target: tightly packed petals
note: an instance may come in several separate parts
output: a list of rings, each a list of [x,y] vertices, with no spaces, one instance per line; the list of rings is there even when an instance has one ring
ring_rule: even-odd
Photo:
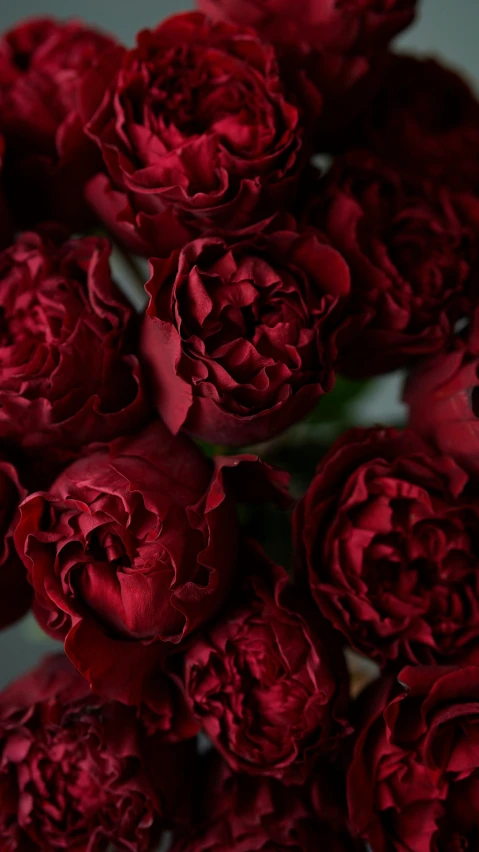
[[[171,17],[154,30],[140,32],[136,48],[125,53],[101,103],[88,126],[88,132],[101,148],[108,175],[99,175],[89,186],[89,199],[106,224],[128,246],[139,253],[165,255],[194,236],[256,228],[255,223],[277,211],[292,196],[303,161],[301,128],[297,108],[286,100],[279,75],[275,51],[253,31],[222,23],[213,24],[197,12]],[[95,102],[95,87],[104,95],[105,75],[101,69],[87,80],[85,118],[90,104]]]
[[[56,849],[71,852],[103,852],[113,844],[114,849],[148,852],[159,835],[163,826],[176,816],[177,800],[185,796],[186,761],[190,747],[164,745],[159,737],[148,737],[131,709],[115,702],[104,703],[90,691],[87,685],[63,655],[56,655],[45,659],[39,667],[10,686],[0,696],[0,846],[9,852],[51,852]]]
[[[348,777],[348,792],[350,815],[353,826],[370,845],[372,852],[402,852],[406,849],[415,852],[476,850],[479,833],[478,805],[479,789],[479,764],[477,738],[479,719],[479,667],[476,660],[465,661],[463,666],[406,668],[399,674],[397,686],[389,677],[370,690],[364,703],[365,714]]]
[[[427,662],[455,656],[479,637],[479,504],[465,472],[451,459],[437,454],[412,432],[401,433],[391,429],[358,429],[345,434],[333,446],[319,465],[308,491],[296,510],[294,523],[299,569],[308,582],[318,607],[356,650],[383,664],[390,660]]]
[[[23,564],[16,552],[13,539],[13,534],[18,517],[18,508],[21,501],[26,495],[26,491],[21,482],[16,468],[7,456],[0,452],[0,629],[7,627],[23,616],[30,606],[32,593]]]
[[[324,228],[333,245],[341,251],[351,267],[351,297],[347,318],[338,339],[340,348],[339,368],[352,375],[372,375],[404,366],[420,356],[439,352],[453,334],[456,321],[467,315],[477,295],[478,279],[478,217],[474,198],[452,195],[446,188],[401,173],[366,153],[357,152],[337,161],[330,175],[312,205],[310,218]]]
[[[136,438],[119,440],[71,465],[55,482],[48,493],[32,494],[21,506],[21,519],[14,535],[18,551],[22,555],[34,588],[36,613],[42,626],[54,637],[65,639],[66,653],[96,691],[133,704],[144,700],[159,656],[174,649],[220,609],[230,589],[236,569],[238,535],[234,498],[227,481],[237,472],[246,488],[249,473],[253,492],[283,487],[284,477],[252,457],[220,460],[211,465],[186,437],[173,438],[163,425],[155,422]]]
[[[302,783],[321,753],[336,748],[348,729],[344,716],[347,698],[344,662],[325,626],[302,606],[283,569],[262,565],[260,553],[253,553],[247,564],[255,564],[255,575],[248,579],[240,596],[236,595],[234,605],[187,650],[185,660],[185,690],[192,709],[206,733],[234,770],[249,774],[270,776],[288,783]]]
[[[216,237],[194,241],[166,260],[153,260],[147,289],[151,298],[142,330],[141,352],[148,366],[160,415],[174,434],[183,428],[194,434],[219,443],[243,445],[269,439],[309,412],[323,393],[331,389],[334,381],[335,334],[339,304],[349,291],[349,270],[343,258],[313,228],[298,234],[288,218],[287,227],[229,244]]]
[[[143,394],[139,364],[133,353],[136,335],[136,318],[112,281],[109,265],[109,246],[106,240],[92,237],[64,242],[61,235],[56,232],[49,235],[30,233],[21,234],[12,246],[0,253],[0,303],[1,313],[0,378],[0,437],[34,455],[40,453],[44,460],[65,461],[74,457],[81,447],[92,441],[105,441],[138,428],[146,417],[147,410]]]
[[[100,56],[114,46],[114,40],[78,22],[65,23],[41,18],[23,23],[8,32],[0,42],[0,128],[7,138],[9,155],[8,164],[8,189],[12,204],[21,226],[30,226],[44,218],[57,218],[68,223],[74,230],[88,226],[92,218],[84,199],[84,184],[101,168],[101,160],[95,147],[85,135],[79,113],[79,93],[81,77],[94,67]]]

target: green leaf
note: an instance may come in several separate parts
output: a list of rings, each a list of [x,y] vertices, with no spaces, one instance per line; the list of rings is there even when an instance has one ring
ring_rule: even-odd
[[[366,390],[369,384],[369,380],[353,380],[342,376],[338,376],[332,391],[322,397],[317,406],[309,416],[305,420],[306,423],[334,423],[348,420],[348,407],[354,401]]]

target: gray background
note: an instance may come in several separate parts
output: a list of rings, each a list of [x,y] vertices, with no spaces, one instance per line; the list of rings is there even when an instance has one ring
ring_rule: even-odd
[[[0,30],[12,26],[26,16],[50,14],[63,18],[77,16],[114,33],[128,44],[133,43],[135,32],[142,28],[154,25],[167,15],[192,7],[193,3],[168,0],[80,0],[0,0]],[[479,0],[422,0],[420,19],[410,31],[399,39],[398,44],[403,48],[440,56],[454,66],[466,72],[470,79],[479,87]],[[30,667],[48,649],[61,647],[42,634],[32,617],[28,617],[19,624],[0,634],[0,687],[17,675]],[[358,424],[369,425],[374,423],[395,421],[401,412],[399,403],[401,383],[400,375],[378,379],[355,415]]]

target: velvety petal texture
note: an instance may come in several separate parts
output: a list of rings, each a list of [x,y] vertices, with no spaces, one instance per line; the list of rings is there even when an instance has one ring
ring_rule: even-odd
[[[414,433],[374,428],[353,430],[338,439],[320,463],[308,491],[295,512],[294,527],[300,575],[308,582],[318,607],[355,649],[383,665],[392,660],[418,662],[455,657],[479,638],[479,503],[475,489],[468,476],[453,460],[434,451]]]
[[[26,491],[20,480],[16,467],[5,453],[0,453],[0,629],[7,627],[22,617],[29,608],[32,600],[32,590],[28,582],[24,566],[15,549],[13,538],[13,533],[19,517],[18,507],[20,503],[26,496]]]
[[[333,367],[336,355],[335,332],[341,313],[341,305],[349,291],[349,270],[342,256],[313,228],[299,234],[289,217],[285,228],[230,243],[216,237],[194,241],[166,260],[151,260],[151,277],[146,288],[151,297],[141,334],[141,352],[151,378],[159,413],[172,432],[177,433],[181,428],[210,441],[243,446],[270,438],[309,412],[324,392],[332,388],[334,379]]]

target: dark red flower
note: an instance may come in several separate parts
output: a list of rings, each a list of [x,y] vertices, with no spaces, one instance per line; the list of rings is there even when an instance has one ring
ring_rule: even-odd
[[[106,240],[92,237],[64,242],[54,234],[52,238],[35,233],[27,233],[19,236],[14,244],[0,254],[0,437],[43,459],[59,461],[72,459],[81,447],[92,441],[104,441],[137,428],[145,420],[147,409],[143,394],[139,364],[133,353],[136,334],[136,318],[112,280],[109,265],[109,245]]]
[[[310,229],[299,234],[289,218],[284,228],[228,244],[218,237],[194,241],[166,260],[151,260],[151,277],[147,287],[151,299],[142,330],[141,351],[150,371],[159,413],[173,434],[182,428],[214,442],[243,445],[269,439],[309,412],[322,394],[333,386],[338,305],[349,290],[349,271],[342,257],[326,243],[320,232]]]
[[[48,493],[32,494],[21,506],[21,519],[15,533],[16,546],[26,565],[35,593],[35,610],[41,624],[52,636],[64,639],[67,654],[96,691],[129,703],[150,702],[152,679],[160,657],[173,650],[221,608],[230,590],[236,569],[238,533],[234,498],[229,481],[237,471],[256,495],[284,487],[286,476],[263,465],[254,457],[216,459],[213,466],[186,437],[173,438],[164,425],[156,422],[136,438],[119,440],[71,465],[55,482]]]
[[[338,747],[338,741],[349,731],[344,717],[347,700],[346,673],[341,653],[313,612],[312,617],[290,585],[285,570],[268,565],[260,553],[253,553],[247,561],[248,570],[257,572],[247,581],[241,594],[235,596],[234,604],[187,650],[185,658],[185,691],[192,710],[206,733],[234,770],[254,775],[265,775],[290,783],[302,783],[321,753]]]
[[[108,175],[100,175],[90,184],[89,199],[111,230],[131,248],[139,253],[168,255],[173,247],[181,247],[189,239],[208,233],[235,232],[248,227],[281,208],[293,193],[303,159],[302,132],[297,108],[286,100],[273,47],[262,42],[254,31],[222,23],[213,24],[197,12],[171,17],[154,30],[140,32],[135,49],[126,52],[87,130],[102,151]],[[98,72],[96,84],[91,74],[85,101],[94,101],[95,87],[104,94],[105,76]]]
[[[388,679],[378,684],[364,696],[365,717],[348,776],[348,792],[350,815],[353,826],[370,845],[372,852],[437,852],[454,852],[477,849],[479,834],[479,763],[477,742],[479,723],[479,667],[476,661],[465,661],[462,665],[445,667],[425,667],[405,668],[398,677],[400,687]]]
[[[372,375],[401,367],[420,356],[440,351],[453,334],[456,321],[467,315],[477,295],[479,250],[473,199],[453,196],[446,188],[402,173],[365,153],[358,152],[338,160],[312,207],[310,218],[325,230],[333,245],[343,254],[351,268],[351,296],[348,317],[338,338],[339,368],[352,375]]]
[[[162,743],[160,737],[147,737],[133,710],[115,702],[105,703],[90,693],[88,686],[62,654],[45,659],[39,667],[7,688],[0,697],[0,846],[6,852],[51,852],[56,849],[71,852],[103,852],[112,844],[117,850],[148,852],[164,827],[175,817],[178,806],[183,807],[188,788],[186,781],[188,746],[169,746]]]
[[[101,168],[101,160],[95,147],[85,135],[79,113],[79,89],[82,76],[94,67],[100,56],[115,46],[113,39],[79,22],[59,22],[44,17],[22,23],[7,33],[0,42],[0,128],[6,136],[8,144],[8,180],[9,196],[20,224],[29,226],[42,219],[57,218],[67,223],[74,229],[84,229],[93,216],[86,206],[83,195],[85,183]]]
[[[16,467],[5,454],[0,452],[0,629],[7,627],[23,616],[30,606],[32,598],[32,591],[27,579],[24,567],[16,552],[13,539],[13,534],[18,517],[18,506],[27,493],[20,480]]]
[[[454,656],[479,637],[479,504],[465,472],[448,457],[437,454],[412,432],[401,433],[391,429],[358,429],[343,435],[333,446],[319,465],[308,491],[296,510],[294,525],[300,570],[307,579],[318,607],[356,650],[385,664],[388,660],[429,661]]]

